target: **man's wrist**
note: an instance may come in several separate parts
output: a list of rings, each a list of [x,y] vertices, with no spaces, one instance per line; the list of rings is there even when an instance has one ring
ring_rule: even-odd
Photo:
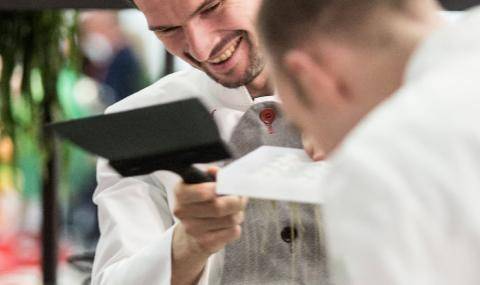
[[[173,246],[172,244],[173,252],[172,254],[174,259],[178,257],[180,259],[185,256],[188,256],[189,259],[194,258],[198,260],[207,260],[211,254],[201,248],[195,240],[194,238],[187,234],[182,224],[180,223],[175,226],[173,237]]]
[[[210,254],[200,248],[193,238],[186,233],[181,223],[175,226],[172,243],[172,284],[196,284],[200,278],[208,260]]]

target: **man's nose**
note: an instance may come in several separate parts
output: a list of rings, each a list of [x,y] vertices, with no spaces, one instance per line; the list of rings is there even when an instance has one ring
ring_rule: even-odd
[[[196,61],[203,62],[208,60],[212,49],[212,41],[213,37],[208,28],[199,21],[193,21],[185,27],[185,36],[188,44],[186,52],[192,56]]]

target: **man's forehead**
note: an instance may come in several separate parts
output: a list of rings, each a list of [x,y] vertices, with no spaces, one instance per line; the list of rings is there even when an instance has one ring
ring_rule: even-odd
[[[139,8],[145,15],[150,26],[177,25],[188,19],[194,12],[206,2],[211,0],[134,0]]]

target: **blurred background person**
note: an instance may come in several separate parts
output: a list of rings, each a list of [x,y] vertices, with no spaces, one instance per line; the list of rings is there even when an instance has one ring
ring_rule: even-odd
[[[81,13],[80,18],[80,46],[85,58],[83,66],[83,70],[85,74],[101,83],[107,88],[112,101],[111,103],[116,102],[134,93],[147,85],[146,75],[143,71],[143,68],[120,25],[117,12],[113,11],[91,11]]]

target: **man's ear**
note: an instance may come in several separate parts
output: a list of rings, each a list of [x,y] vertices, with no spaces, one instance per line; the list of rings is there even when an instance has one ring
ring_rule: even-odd
[[[324,108],[327,106],[337,105],[342,103],[343,99],[339,93],[335,82],[335,78],[317,61],[308,53],[306,51],[298,50],[293,50],[286,53],[283,59],[284,66],[298,94],[300,100],[312,107],[316,105]]]

